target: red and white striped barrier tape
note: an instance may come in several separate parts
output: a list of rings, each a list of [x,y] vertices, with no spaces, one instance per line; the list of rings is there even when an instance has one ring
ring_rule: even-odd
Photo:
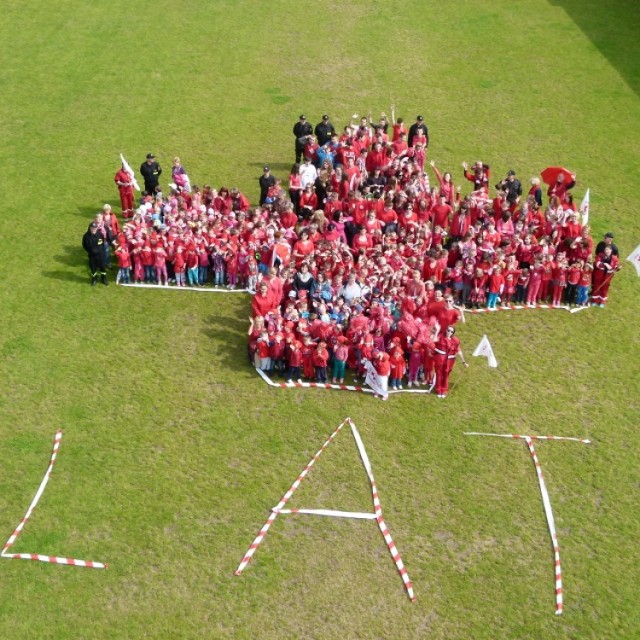
[[[559,547],[554,519],[549,497],[544,480],[541,467],[531,438],[526,436],[525,441],[528,447],[534,463],[541,492],[546,518],[553,546],[554,556],[556,615],[561,615],[563,612],[563,589]]]
[[[162,285],[146,283],[118,283],[119,286],[134,288],[143,288],[159,290],[193,291],[216,293],[250,293],[249,289],[235,289],[221,288],[217,289],[208,286],[204,287],[199,287],[189,286],[179,287],[175,285]]]
[[[563,588],[559,546],[553,513],[548,492],[545,484],[541,467],[533,444],[533,440],[573,441],[585,444],[590,444],[590,440],[572,437],[542,436],[519,435],[509,434],[496,434],[472,432],[467,432],[463,435],[471,435],[521,439],[525,441],[534,463],[542,497],[545,514],[553,546],[554,558],[556,615],[562,615],[564,606],[563,599]]]
[[[533,306],[510,304],[508,305],[501,305],[494,308],[468,309],[464,311],[473,315],[481,313],[491,313],[499,311],[528,310],[547,309],[568,311],[573,314],[585,310],[590,307],[580,306],[572,308],[567,305],[554,306],[549,304],[537,304]]]
[[[383,517],[380,500],[371,465],[359,433],[354,422],[349,418],[350,426],[366,471],[370,481],[375,515],[378,525],[402,579],[409,597],[411,601],[415,601],[415,597],[412,584],[400,555],[393,540]]]
[[[59,430],[55,433],[53,448],[48,468],[42,481],[25,515],[7,541],[0,553],[0,557],[10,559],[16,559],[35,560],[44,562],[100,569],[108,568],[106,564],[98,562],[88,561],[70,558],[50,556],[40,554],[18,553],[8,553],[8,549],[13,546],[29,519],[45,489],[51,475],[57,456],[63,431]]]
[[[353,421],[348,417],[335,430],[303,470],[291,487],[271,513],[248,550],[234,575],[240,575],[263,540],[270,526],[279,514],[305,514],[362,519],[375,519],[381,531],[385,541],[403,581],[405,588],[410,599],[415,602],[415,597],[412,584],[400,555],[384,520],[376,484],[373,475],[371,465],[359,433]],[[322,509],[285,509],[284,507],[322,452],[332,441],[345,424],[349,424],[371,485],[374,513],[350,512]]]
[[[280,510],[284,508],[286,504],[309,472],[320,455],[333,440],[347,422],[345,419],[334,431],[302,471],[277,505],[272,510],[267,520],[259,532],[236,570],[235,575],[240,575],[261,543]]]
[[[349,518],[360,519],[368,519],[372,520],[376,519],[375,513],[351,512],[333,510],[323,509],[308,509],[304,508],[284,509],[276,510],[274,507],[273,511],[276,511],[280,514],[306,514],[324,516]]]
[[[289,383],[283,382],[274,382],[265,372],[258,368],[255,369],[265,382],[271,386],[279,388],[308,388],[329,389],[347,391],[352,391],[370,394],[375,394],[374,390],[369,388],[353,385],[325,383],[309,382],[293,382]],[[423,394],[428,394],[431,392],[427,389],[410,389],[396,390],[388,389],[388,395],[404,393]]]
[[[579,442],[585,444],[591,444],[590,440],[581,438],[571,437],[544,436],[530,435],[506,434],[499,434],[475,432],[464,432],[464,435],[479,436],[485,436],[518,439],[544,440],[567,441]]]

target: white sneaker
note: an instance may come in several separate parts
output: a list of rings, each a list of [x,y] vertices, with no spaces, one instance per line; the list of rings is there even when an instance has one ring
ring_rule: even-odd
[[[403,388],[403,386],[402,385],[398,385],[397,389],[402,390]]]
[[[411,388],[412,387],[412,383],[410,380],[407,385],[408,388]]]

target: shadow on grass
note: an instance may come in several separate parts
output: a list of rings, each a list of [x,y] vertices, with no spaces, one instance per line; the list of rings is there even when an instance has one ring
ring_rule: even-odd
[[[248,371],[251,366],[249,362],[247,348],[247,332],[249,324],[247,319],[231,315],[210,315],[206,320],[206,327],[201,331],[215,347],[221,361],[225,367],[232,371]]]
[[[67,266],[75,266],[73,267],[84,266],[87,264],[87,255],[80,245],[67,245],[61,247],[62,253],[53,256],[54,261]]]
[[[640,4],[631,0],[610,0],[600,3],[595,3],[591,0],[550,0],[550,5],[562,8],[566,13],[606,58],[622,77],[635,94],[640,96],[640,40],[637,36],[640,32]]]
[[[78,283],[87,286],[90,282],[90,275],[87,269],[86,275],[82,276],[76,272],[59,270],[54,270],[50,271],[44,271],[40,274],[45,277],[62,281]]]
[[[67,282],[81,283],[85,285],[89,282],[89,273],[86,253],[80,245],[67,245],[61,247],[61,253],[53,256],[54,260],[65,267],[65,269],[44,271],[41,272],[43,276],[49,278]],[[82,272],[78,273],[81,268]]]

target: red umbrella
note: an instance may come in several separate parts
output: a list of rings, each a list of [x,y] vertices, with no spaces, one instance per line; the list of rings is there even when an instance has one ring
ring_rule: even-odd
[[[576,177],[574,173],[563,167],[555,166],[548,167],[541,172],[541,176],[545,184],[552,185],[556,183],[559,175],[564,174],[564,182],[567,184],[574,182]]]

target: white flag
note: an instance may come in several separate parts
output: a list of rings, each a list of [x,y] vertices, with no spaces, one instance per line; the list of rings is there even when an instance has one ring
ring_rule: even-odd
[[[580,211],[582,218],[582,224],[584,225],[588,224],[589,219],[590,197],[590,189],[588,188],[586,193],[580,205]]]
[[[363,360],[366,373],[365,384],[372,388],[375,393],[384,397],[388,396],[388,377],[382,377],[378,375],[374,366],[369,360]]]
[[[134,187],[138,191],[140,191],[140,188],[135,177],[133,170],[127,162],[122,154],[120,154],[122,165],[124,169],[130,177],[130,179]]]
[[[486,335],[483,335],[482,339],[474,351],[472,355],[478,357],[476,356],[488,357],[488,365],[493,368],[497,368],[498,364],[496,359],[492,348]]]
[[[632,263],[636,270],[638,276],[640,276],[640,245],[638,245],[628,257],[627,260]]]

